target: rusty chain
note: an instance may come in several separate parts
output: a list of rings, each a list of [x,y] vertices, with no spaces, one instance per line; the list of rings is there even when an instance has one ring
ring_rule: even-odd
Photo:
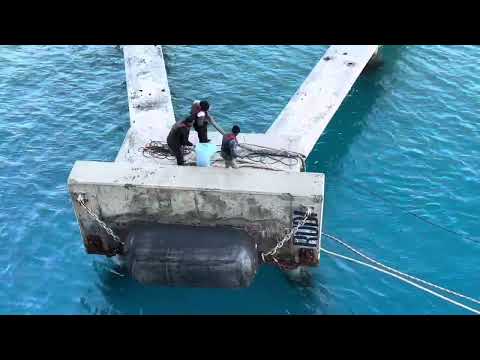
[[[312,208],[308,207],[305,215],[302,221],[299,223],[294,227],[285,235],[283,239],[278,242],[277,243],[272,249],[267,252],[262,252],[261,255],[263,261],[265,262],[265,256],[272,256],[276,254],[278,250],[284,246],[286,242],[290,240],[303,225],[305,224],[312,213]],[[273,260],[277,262],[275,258],[273,256]]]
[[[111,236],[114,240],[122,245],[126,245],[120,239],[107,224],[104,222],[90,209],[86,206],[85,200],[83,194],[78,194],[77,199],[79,203],[96,222]]]

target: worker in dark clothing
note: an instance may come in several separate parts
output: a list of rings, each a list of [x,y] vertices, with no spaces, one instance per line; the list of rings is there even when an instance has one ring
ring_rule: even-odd
[[[193,121],[193,117],[188,117],[184,120],[180,121],[173,125],[167,138],[167,143],[171,151],[177,160],[177,164],[181,166],[185,165],[184,154],[184,146],[194,146],[189,140],[189,133],[192,126]]]
[[[199,141],[201,143],[206,143],[210,142],[210,139],[208,139],[207,131],[208,123],[208,118],[205,112],[204,111],[200,111],[197,115],[194,123],[194,127],[197,132]]]
[[[237,148],[238,142],[236,137],[240,132],[240,127],[235,124],[232,128],[232,132],[223,136],[221,148],[221,157],[225,160],[225,164],[226,168],[238,168],[238,166],[235,159],[238,157]]]
[[[195,120],[193,126],[198,135],[199,141],[201,143],[206,143],[210,141],[208,138],[208,124],[215,122],[211,116],[208,112],[210,108],[210,104],[205,100],[199,101],[197,100],[192,103],[191,116],[195,116]]]

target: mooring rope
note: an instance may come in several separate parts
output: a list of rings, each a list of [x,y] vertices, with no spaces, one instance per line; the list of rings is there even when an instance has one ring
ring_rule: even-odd
[[[480,305],[480,300],[475,299],[471,297],[467,296],[446,288],[437,285],[429,282],[410,275],[388,266],[368,256],[357,250],[340,239],[336,237],[322,232],[322,236],[323,235],[337,242],[351,251],[363,258],[394,273],[398,274],[402,276],[445,292],[465,299]]]
[[[392,276],[428,292],[433,295],[441,298],[445,300],[480,315],[480,311],[471,308],[466,305],[453,300],[434,291],[426,288],[418,284],[419,283],[423,284],[432,288],[434,288],[444,292],[467,300],[480,305],[480,300],[471,297],[421,279],[410,275],[388,266],[366,255],[345,242],[341,239],[332,235],[322,232],[322,235],[337,242],[338,243],[359,256],[378,266],[376,266],[351,258],[330,251],[320,247],[320,250],[330,255],[340,257],[346,260],[352,261],[359,264],[364,265]]]
[[[414,282],[400,276],[394,273],[376,266],[369,264],[365,262],[361,261],[327,250],[321,247],[320,250],[329,255],[337,257],[368,267],[396,278],[401,281],[405,282],[413,286],[431,294],[450,303],[467,310],[480,316],[480,311],[442,295],[434,291],[424,287]]]
[[[408,215],[410,215],[430,225],[460,237],[471,241],[476,243],[480,243],[480,241],[473,238],[469,236],[432,221],[424,217],[414,213],[412,210],[406,210],[401,207],[385,197],[374,191],[365,186],[361,185],[354,181],[352,181],[344,178],[340,180],[342,180],[365,191],[389,204],[393,207]]]

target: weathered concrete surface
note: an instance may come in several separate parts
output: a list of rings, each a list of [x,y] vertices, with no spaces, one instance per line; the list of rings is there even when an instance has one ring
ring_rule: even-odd
[[[334,45],[329,48],[284,109],[266,133],[271,137],[281,136],[286,139],[291,139],[287,142],[293,146],[293,150],[308,156],[326,127],[369,61],[376,53],[379,45]]]
[[[130,129],[127,134],[124,142],[117,156],[116,161],[132,161],[135,157],[133,153],[136,147],[145,142],[146,139],[165,140],[171,127],[175,120],[164,60],[161,46],[147,45],[130,45],[123,46],[130,118]]]
[[[86,197],[88,206],[119,234],[126,234],[127,227],[135,223],[148,222],[164,224],[178,224],[206,226],[229,226],[245,229],[257,240],[260,252],[272,247],[285,230],[291,228],[294,210],[301,210],[305,205],[313,208],[319,219],[319,233],[321,229],[323,208],[324,174],[311,173],[275,172],[266,170],[205,168],[197,167],[174,167],[170,166],[150,168],[131,166],[127,164],[77,161],[70,175],[68,183],[76,214],[85,241],[86,234],[99,235],[105,243],[111,242],[111,238],[94,221],[75,199],[78,193]],[[288,247],[282,251],[289,251]]]

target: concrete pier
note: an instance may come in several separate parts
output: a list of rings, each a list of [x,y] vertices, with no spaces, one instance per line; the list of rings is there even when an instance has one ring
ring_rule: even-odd
[[[138,150],[145,145],[148,141],[153,139],[165,142],[171,126],[175,123],[175,119],[163,54],[161,46],[123,46],[130,119],[130,128],[115,160],[117,161],[140,164],[147,161]]]
[[[259,166],[243,161],[240,169],[227,169],[217,153],[213,167],[205,168],[192,166],[178,167],[173,159],[143,156],[141,149],[152,140],[164,142],[175,120],[161,46],[124,46],[125,65],[130,117],[130,127],[114,163],[76,161],[68,180],[70,193],[87,252],[111,256],[116,250],[115,238],[108,229],[120,239],[127,237],[129,227],[142,222],[196,226],[225,226],[243,230],[249,234],[260,252],[266,251],[279,242],[288,230],[300,223],[308,206],[313,211],[300,234],[278,251],[278,259],[295,259],[297,264],[304,265],[300,260],[308,250],[308,265],[318,265],[323,213],[325,179],[323,174],[302,173],[302,164],[289,158],[287,162]],[[240,134],[238,142],[271,148],[275,151],[291,151],[301,154],[306,158],[365,66],[378,49],[376,45],[342,46],[331,46],[281,113],[266,134]],[[222,136],[210,126],[209,137],[219,150]],[[195,164],[195,151],[185,158],[189,164]],[[195,131],[191,131],[190,140],[195,145],[198,141]],[[187,116],[189,108],[179,118]],[[128,252],[128,247],[120,252]]]
[[[378,52],[378,45],[334,45],[329,48],[267,132],[268,136],[277,137],[285,139],[284,146],[302,154],[308,156],[330,121],[369,61]]]

